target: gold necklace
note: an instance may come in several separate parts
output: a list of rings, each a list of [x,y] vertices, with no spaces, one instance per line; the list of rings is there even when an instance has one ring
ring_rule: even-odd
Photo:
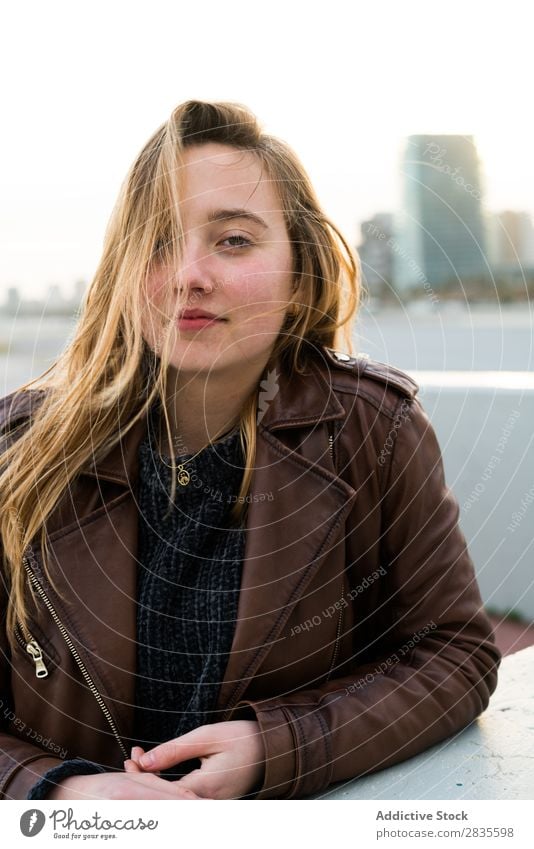
[[[208,446],[204,446],[195,454],[187,460],[183,461],[177,465],[177,479],[179,484],[184,487],[190,483],[191,477],[190,473],[185,467],[185,463],[190,463],[210,445],[212,445],[217,441],[220,441],[223,437],[228,436],[236,430],[236,426],[230,431],[228,431],[217,438],[215,442],[211,443],[208,443]],[[172,467],[163,461],[163,458],[160,453],[160,459],[168,469]]]
[[[200,451],[188,460],[181,463],[177,466],[177,479],[179,484],[184,487],[188,485],[190,481],[191,477],[189,471],[185,468],[184,463],[186,462],[190,462],[194,459],[203,451],[206,446]]]

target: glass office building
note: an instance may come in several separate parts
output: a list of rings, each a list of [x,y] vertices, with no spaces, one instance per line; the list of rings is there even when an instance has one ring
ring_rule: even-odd
[[[403,185],[403,207],[395,222],[396,242],[394,246],[394,278],[399,291],[423,286],[437,290],[446,286],[453,290],[469,292],[469,284],[486,279],[490,275],[486,241],[486,227],[482,209],[482,191],[479,161],[472,136],[448,135],[413,135],[408,137],[402,165]]]

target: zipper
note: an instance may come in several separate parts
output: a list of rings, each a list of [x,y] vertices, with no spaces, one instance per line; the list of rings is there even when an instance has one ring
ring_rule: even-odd
[[[49,673],[43,659],[43,652],[41,647],[35,638],[31,635],[29,631],[26,631],[26,640],[22,635],[22,627],[18,622],[15,631],[15,635],[20,645],[31,657],[35,665],[35,673],[37,678],[47,677]]]
[[[341,608],[338,623],[336,638],[336,643],[334,648],[334,652],[329,672],[328,672],[326,680],[329,679],[337,657],[339,649],[339,640],[342,624],[343,612],[343,608]],[[331,429],[331,422],[327,422],[329,449],[334,467],[335,469],[335,460],[333,444],[334,436],[330,431]],[[231,715],[234,706],[231,706],[226,708],[221,718],[221,722],[225,720]],[[344,585],[342,581],[342,591],[343,593]]]
[[[326,681],[329,680],[333,670],[339,653],[340,639],[343,620],[343,607],[341,607],[339,613],[337,629],[335,642],[330,668],[327,675]],[[342,592],[340,598],[344,597],[343,596],[344,586],[344,580],[341,586]]]
[[[339,613],[336,635],[336,639],[329,671],[326,680],[328,681],[335,665],[339,651],[339,644],[343,619],[343,607],[341,607]],[[329,421],[328,426],[329,434],[328,438],[329,444],[329,448],[334,468],[336,470],[336,460],[334,454],[334,449],[333,444],[334,438],[333,433],[330,432],[331,427],[336,427]],[[344,586],[344,582],[342,579],[341,586],[341,591],[340,598],[343,598]]]
[[[23,554],[23,565],[32,583],[35,587],[55,622],[73,657],[91,691],[100,707],[110,726],[114,736],[126,760],[130,757],[121,739],[112,716],[102,697],[89,674],[74,645],[66,629],[57,614],[51,603],[31,569],[28,563],[28,558]],[[29,547],[30,556],[34,557],[31,547]]]
[[[334,437],[331,431],[332,425],[330,421],[327,426],[329,435],[328,436],[329,449],[333,464],[335,469],[335,464],[334,449],[333,445]]]

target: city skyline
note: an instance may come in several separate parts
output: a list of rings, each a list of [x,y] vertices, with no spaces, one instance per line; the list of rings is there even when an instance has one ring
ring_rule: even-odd
[[[96,270],[107,220],[103,214],[101,223],[103,232],[91,244],[90,233],[83,245],[82,254],[94,257],[92,269],[88,260],[77,269],[75,256],[58,274],[55,257],[48,270],[41,268],[40,278],[29,279],[29,270],[18,268],[9,276],[9,263],[4,260],[0,267],[0,303],[4,302],[8,288],[16,288],[23,299],[44,298],[51,288],[58,288],[64,297],[69,298],[69,294],[75,290],[78,281],[83,280],[88,283]],[[396,202],[386,208],[379,205],[365,217],[359,218],[352,216],[354,223],[352,227],[347,224],[351,216],[347,211],[351,204],[337,204],[340,213],[337,215],[327,208],[327,213],[338,225],[351,245],[358,248],[361,229],[365,222],[383,214],[391,214],[395,220],[400,220],[406,211],[406,205],[403,201],[404,159],[407,145],[411,139],[418,137],[439,138],[439,134],[421,133],[402,138],[399,142],[397,160],[397,169],[391,182],[391,196],[396,196]],[[484,166],[484,161],[478,150],[476,138],[471,135],[444,134],[440,137],[464,139],[477,150],[480,173],[480,183],[477,190],[480,194],[481,213],[489,232],[493,233],[495,240],[501,238],[508,239],[507,221],[510,227],[511,216],[521,215],[526,220],[534,220],[534,213],[529,209],[514,208],[512,204],[504,204],[494,209],[488,209],[486,201],[492,181]],[[496,248],[488,243],[488,261],[490,265]],[[492,228],[491,220],[500,221],[500,234]],[[56,243],[52,237],[46,252],[53,252]],[[462,181],[462,169],[456,166],[457,181]],[[438,162],[439,152],[434,152],[433,159]],[[448,168],[452,167],[446,163],[435,167]],[[432,155],[427,150],[427,158],[432,159]],[[67,204],[63,212],[69,210]],[[331,206],[337,206],[333,200]],[[354,210],[358,207],[355,201]]]
[[[189,98],[232,100],[247,104],[268,131],[286,140],[300,157],[330,218],[336,222],[350,243],[357,244],[359,224],[379,212],[400,210],[402,194],[399,170],[405,138],[418,133],[472,135],[482,160],[485,214],[512,209],[534,214],[532,146],[534,131],[529,113],[530,27],[521,25],[522,5],[510,0],[504,17],[499,9],[453,1],[439,17],[439,38],[425,3],[414,0],[354,8],[333,0],[325,16],[323,3],[271,3],[268,14],[260,14],[242,0],[236,0],[229,15],[212,0],[183,14],[180,8],[155,0],[150,17],[135,15],[130,4],[95,2],[85,18],[82,43],[71,3],[56,0],[43,5],[31,0],[23,6],[11,6],[5,17],[6,37],[0,61],[4,79],[12,80],[4,92],[0,166],[0,291],[16,285],[26,297],[45,292],[51,283],[67,291],[79,277],[90,281],[96,269],[109,216],[127,169],[147,139],[179,102]]]
[[[354,243],[362,264],[365,279],[371,294],[381,298],[395,291],[402,295],[404,288],[411,289],[414,295],[416,285],[429,296],[434,285],[439,291],[439,280],[429,280],[421,262],[420,273],[412,274],[409,286],[403,287],[399,272],[403,261],[414,259],[395,226],[396,214],[389,211],[377,211],[371,218],[360,222],[360,232]],[[484,219],[484,233],[488,278],[494,273],[511,272],[519,279],[524,271],[531,277],[534,271],[534,217],[523,210],[506,209],[485,214]],[[56,283],[50,283],[40,291],[27,294],[18,286],[8,286],[0,289],[0,312],[15,315],[21,310],[37,313],[43,308],[67,313],[77,308],[90,281],[79,277],[63,288]]]
[[[412,289],[419,283],[427,292],[433,286],[439,287],[440,280],[430,273],[430,280],[419,252],[419,264],[415,260],[418,251],[409,249],[409,240],[404,239],[399,229],[399,211],[376,211],[369,219],[359,222],[359,233],[352,243],[359,256],[370,293],[382,297],[396,290],[401,294],[406,289]],[[482,222],[484,233],[480,241],[485,250],[483,264],[488,279],[493,273],[512,272],[518,279],[524,271],[531,277],[534,270],[534,216],[523,210],[504,209],[494,212],[485,212]],[[43,307],[68,311],[78,307],[90,280],[79,276],[63,286],[53,282],[29,292],[16,285],[0,286],[0,311],[15,315],[21,307],[38,312]],[[464,277],[453,252],[450,257],[460,280]],[[418,273],[405,275],[410,261]]]

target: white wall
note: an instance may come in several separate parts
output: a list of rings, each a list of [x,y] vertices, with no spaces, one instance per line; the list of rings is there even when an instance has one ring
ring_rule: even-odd
[[[474,562],[483,599],[487,606],[503,613],[511,609],[534,621],[534,374],[526,372],[451,372],[437,373],[409,371],[421,386],[419,396],[436,431],[443,453],[447,481],[460,503],[460,525],[466,537],[470,553]]]

